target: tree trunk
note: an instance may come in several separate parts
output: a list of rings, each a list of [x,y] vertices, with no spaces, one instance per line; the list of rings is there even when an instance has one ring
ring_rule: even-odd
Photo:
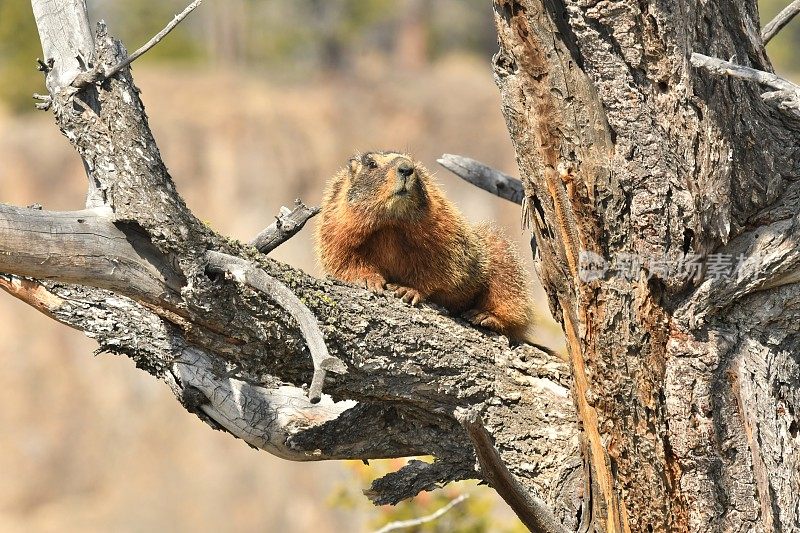
[[[771,70],[759,33],[755,0],[692,2],[669,0],[659,2],[498,0],[493,5],[501,45],[493,65],[503,101],[502,105],[526,187],[528,213],[540,247],[540,275],[567,336],[574,381],[573,394],[584,434],[584,451],[591,465],[591,517],[582,517],[589,529],[612,531],[794,531],[800,529],[800,362],[797,320],[800,303],[798,286],[800,159],[799,123],[762,101],[754,84],[715,77],[690,65],[692,51],[721,57],[762,70]]]

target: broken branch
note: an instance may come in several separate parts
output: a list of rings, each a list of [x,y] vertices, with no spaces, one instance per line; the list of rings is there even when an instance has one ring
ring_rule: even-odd
[[[443,154],[441,158],[437,159],[438,163],[466,181],[499,197],[520,205],[525,195],[523,183],[518,179],[501,172],[478,161],[467,157],[450,154]]]
[[[691,57],[691,63],[696,67],[705,69],[714,74],[728,76],[756,82],[777,90],[761,94],[765,101],[776,103],[780,109],[800,118],[800,86],[783,79],[775,74],[732,63],[727,61],[697,53],[693,53]]]
[[[183,281],[166,263],[146,236],[129,227],[124,230],[113,223],[101,209],[67,212],[57,212],[16,207],[0,203],[0,272],[87,285],[116,291],[138,300],[174,309],[180,301],[180,291]]]
[[[297,199],[294,208],[281,207],[280,214],[273,223],[255,237],[250,244],[257,248],[260,252],[267,254],[289,239],[301,230],[307,221],[320,212],[320,207],[308,207],[301,200]]]
[[[523,523],[532,531],[538,533],[567,533],[566,529],[547,506],[544,501],[524,488],[508,469],[499,454],[493,443],[492,438],[484,426],[477,410],[460,408],[455,411],[455,416],[465,429],[474,445],[483,477],[511,507]]]

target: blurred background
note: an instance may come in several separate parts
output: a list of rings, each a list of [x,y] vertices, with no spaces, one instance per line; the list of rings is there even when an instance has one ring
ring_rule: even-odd
[[[517,243],[528,261],[528,235],[520,229],[519,208],[464,184],[434,162],[445,151],[471,156],[512,174],[517,172],[489,63],[497,47],[489,0],[208,0],[133,67],[163,158],[193,212],[219,232],[247,241],[272,221],[279,208],[299,198],[318,205],[323,184],[356,150],[405,149],[437,173],[441,185],[471,220],[495,219]],[[394,508],[373,508],[359,492],[375,477],[399,466],[398,462],[298,464],[276,459],[222,433],[211,431],[179,406],[165,386],[135,368],[128,360],[104,354],[93,356],[94,343],[6,295],[0,297],[0,531],[370,531],[388,520],[428,514],[465,491],[473,495],[424,531],[522,531],[510,511],[490,490],[461,483]],[[45,91],[34,61],[41,53],[29,1],[0,0],[0,201],[18,205],[39,203],[50,210],[82,207],[86,183],[80,161],[58,131],[50,113],[34,112],[30,94]],[[93,19],[103,18],[131,51],[140,46],[186,5],[187,0],[87,0]],[[795,21],[768,45],[777,71],[789,76],[799,72],[800,23]],[[317,275],[310,228],[271,254]],[[561,348],[560,331],[549,319],[540,286],[531,288],[542,309],[541,343]],[[762,0],[762,21],[767,21],[785,5],[784,0]]]

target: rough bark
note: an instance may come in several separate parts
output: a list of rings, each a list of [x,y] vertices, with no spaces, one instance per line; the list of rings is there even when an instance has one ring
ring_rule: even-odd
[[[725,58],[761,71],[772,71],[761,41],[756,1],[716,2],[630,2],[566,0],[497,0],[493,3],[501,47],[493,62],[503,101],[503,110],[515,147],[541,255],[539,269],[555,315],[562,321],[568,340],[574,381],[573,393],[585,436],[585,453],[591,466],[591,515],[582,517],[586,529],[614,531],[790,531],[800,528],[800,441],[798,437],[800,372],[797,325],[798,181],[800,174],[800,123],[760,99],[758,85],[716,76],[690,66],[692,52]],[[759,262],[725,277],[714,277],[722,253],[739,260],[740,253]],[[581,258],[594,257],[612,263],[612,269],[591,280],[581,274]],[[664,268],[689,258],[704,264],[699,276]],[[626,253],[644,260],[623,270]]]
[[[186,408],[210,424],[276,455],[293,460],[397,457],[424,454],[436,457],[432,464],[416,462],[375,482],[368,494],[378,503],[394,503],[453,480],[469,478],[489,480],[479,468],[472,441],[454,414],[459,407],[477,412],[516,485],[540,497],[567,526],[575,526],[583,478],[575,411],[569,397],[568,371],[559,359],[528,346],[510,347],[506,338],[475,329],[433,307],[412,308],[394,299],[329,280],[320,280],[271,260],[253,248],[215,234],[189,211],[173,184],[152,137],[142,103],[128,69],[114,70],[127,57],[124,48],[99,25],[90,54],[52,28],[69,28],[75,21],[74,11],[84,4],[79,0],[66,11],[45,0],[33,0],[44,47],[51,106],[60,129],[85,162],[90,180],[89,211],[60,213],[3,206],[0,210],[0,287],[50,316],[95,338],[101,349],[130,356],[139,367],[167,383]],[[343,374],[328,374],[320,403],[312,404],[303,389],[313,378],[308,333],[285,309],[285,299],[244,275],[220,276],[219,254],[236,257],[260,279],[263,273],[293,292],[315,317],[329,354],[343,362]],[[57,62],[83,54],[93,58],[66,72]]]

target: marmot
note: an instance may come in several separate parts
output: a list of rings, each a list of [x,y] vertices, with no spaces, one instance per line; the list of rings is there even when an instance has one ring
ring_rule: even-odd
[[[317,252],[325,272],[332,277],[355,283],[375,292],[391,291],[394,295],[413,305],[428,300],[444,307],[452,313],[461,314],[472,323],[501,333],[513,340],[532,343],[534,316],[527,284],[527,276],[512,244],[490,224],[470,225],[448,199],[427,170],[405,153],[377,151],[354,156],[327,184],[322,204],[321,219],[316,228]]]

